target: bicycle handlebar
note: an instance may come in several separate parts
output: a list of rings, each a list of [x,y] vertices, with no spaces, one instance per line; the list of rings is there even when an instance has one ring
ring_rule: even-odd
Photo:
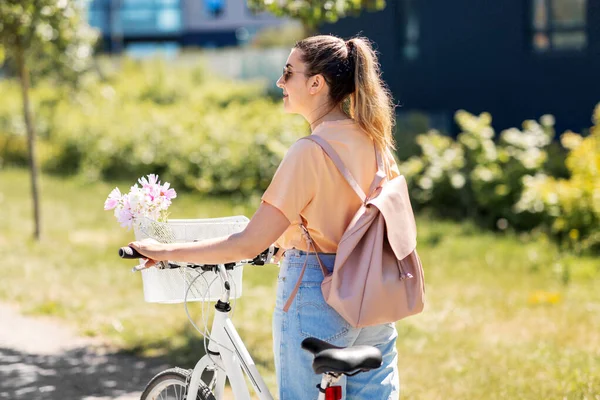
[[[274,246],[270,246],[268,248],[251,260],[240,261],[240,262],[255,265],[263,265],[269,262],[272,257],[277,254],[280,249]],[[118,253],[121,258],[127,259],[146,258],[132,247],[128,246],[124,246],[119,249]],[[194,264],[187,264],[186,266],[193,268],[199,268],[205,271],[215,270],[218,266],[206,264],[202,265]],[[224,265],[226,269],[230,270],[235,267],[236,263],[228,263]],[[171,268],[178,268],[182,266],[170,263],[165,263],[162,265],[167,265]]]
[[[126,259],[130,259],[143,258],[145,257],[138,252],[138,251],[133,248],[129,246],[124,246],[119,249],[118,253],[121,258]]]

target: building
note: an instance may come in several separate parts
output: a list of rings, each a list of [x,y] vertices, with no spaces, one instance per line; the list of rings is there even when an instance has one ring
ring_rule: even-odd
[[[324,33],[332,33],[346,38],[360,32],[374,41],[378,47],[384,77],[403,110],[421,110],[437,117],[440,127],[456,133],[453,117],[455,111],[461,108],[473,113],[489,111],[493,118],[493,124],[497,131],[520,124],[527,119],[537,119],[547,112],[555,116],[559,133],[567,129],[579,131],[591,125],[590,119],[594,107],[600,100],[600,0],[427,0],[387,0],[387,8],[377,13],[364,12],[358,17],[348,17],[320,29]]]
[[[247,7],[245,0],[87,0],[90,25],[100,30],[105,50],[118,52],[132,43],[152,43],[160,45],[216,47],[237,45],[247,40],[260,29],[267,26],[278,25],[286,21],[266,13],[253,15]]]

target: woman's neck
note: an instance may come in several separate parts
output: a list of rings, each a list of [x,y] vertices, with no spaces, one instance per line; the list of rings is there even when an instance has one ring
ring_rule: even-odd
[[[349,119],[348,115],[338,108],[331,111],[323,116],[314,120],[310,122],[311,132],[314,131],[317,126],[323,122],[328,121],[335,121]]]

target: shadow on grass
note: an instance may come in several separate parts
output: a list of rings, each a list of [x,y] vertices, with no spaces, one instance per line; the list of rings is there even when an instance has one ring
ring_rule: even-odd
[[[143,356],[145,354],[160,354],[167,363],[173,367],[175,366],[186,369],[193,369],[198,361],[206,354],[204,337],[193,328],[186,324],[172,336],[178,338],[176,343],[168,339],[164,339],[147,342],[139,347],[127,349],[132,354]],[[264,359],[258,354],[253,354],[253,350],[249,343],[245,343],[255,364],[267,368],[273,368],[272,363],[272,358]],[[242,328],[237,332],[241,335],[242,341],[247,333]],[[207,338],[207,345],[209,341]]]
[[[90,397],[129,398],[139,398],[139,394],[154,375],[169,365],[163,358],[144,358],[124,353],[107,352],[97,348],[81,347],[58,354],[49,355],[31,354],[0,347],[0,399],[48,400],[53,399],[82,399]]]
[[[206,354],[203,337],[191,328],[185,327],[173,335],[177,338],[177,344],[168,339],[157,340],[145,343],[139,347],[128,349],[129,352],[136,355],[151,354],[158,354],[162,355],[163,360],[173,366],[190,369],[194,367],[198,360]]]

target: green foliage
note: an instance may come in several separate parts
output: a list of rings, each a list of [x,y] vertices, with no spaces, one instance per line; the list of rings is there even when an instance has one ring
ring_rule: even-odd
[[[565,162],[571,176],[567,179],[553,177],[543,173],[525,177],[525,190],[515,208],[519,211],[526,211],[535,213],[543,218],[544,226],[564,244],[579,251],[590,249],[600,250],[600,117],[600,103],[596,109],[595,125],[592,129],[590,135],[584,138],[572,132],[567,132],[561,136],[561,144],[570,151]]]
[[[75,81],[81,72],[88,68],[93,45],[97,38],[97,33],[89,27],[80,8],[81,2],[62,0],[2,0],[0,4],[0,49],[0,53],[5,53],[10,59],[15,60],[19,57],[19,53],[23,54],[28,63],[34,75],[54,75],[69,81]],[[4,58],[0,56],[0,65]]]
[[[306,33],[300,24],[295,24],[288,23],[276,26],[269,26],[262,29],[253,37],[250,43],[250,47],[261,48],[284,47],[293,47],[296,42],[306,37]]]
[[[316,2],[305,0],[248,0],[248,7],[254,12],[268,11],[277,16],[282,16],[289,17],[300,20],[308,30],[314,30],[320,25],[325,22],[334,23],[340,18],[350,15],[359,15],[362,9],[366,9],[369,11],[375,11],[384,9],[386,5],[385,0],[328,0],[320,2]]]
[[[15,165],[26,166],[29,159],[27,144],[27,132],[22,113],[22,104],[14,100],[20,97],[20,88],[17,82],[3,79],[0,83],[0,90],[5,96],[0,97],[0,168],[4,165]],[[54,106],[66,93],[53,86],[43,85],[34,90],[35,109],[38,117],[34,122],[36,131],[40,139],[37,144],[38,157],[42,165],[50,158],[54,157],[53,150],[55,146],[48,141],[50,130],[48,119],[52,115]]]
[[[138,62],[122,60],[120,70],[109,74],[106,81],[99,81],[89,74],[82,82],[82,90],[72,97],[53,91],[53,85],[40,85],[32,94],[38,111],[37,128],[40,133],[40,162],[46,171],[68,175],[80,173],[90,179],[121,179],[130,180],[155,172],[178,189],[191,189],[213,194],[226,193],[248,194],[264,190],[268,185],[285,151],[297,138],[308,133],[304,120],[284,115],[280,101],[268,100],[261,82],[245,83],[229,81],[210,76],[204,68],[168,65],[160,60]],[[21,165],[26,157],[24,129],[20,119],[14,117],[17,107],[8,95],[0,99],[0,158],[7,164]],[[0,91],[16,94],[17,87],[9,82],[0,82]]]
[[[558,151],[552,143],[555,134],[553,116],[545,115],[538,121],[528,120],[523,123],[522,129],[511,128],[502,132],[498,139],[491,125],[491,116],[487,113],[476,116],[463,111],[457,111],[455,118],[462,131],[456,140],[433,131],[417,137],[417,142],[421,149],[421,155],[411,157],[401,165],[401,172],[406,176],[411,188],[411,195],[418,207],[431,207],[443,215],[457,217],[469,216],[490,228],[526,230],[540,227],[570,248],[584,250],[597,248],[600,241],[599,209],[600,189],[598,137],[598,120],[591,136],[585,139],[575,133],[567,133],[561,137],[563,146],[569,151],[565,167],[559,162],[548,158],[548,149],[560,157],[563,151]],[[550,177],[551,172],[558,172],[558,177]]]
[[[427,283],[427,305],[423,313],[398,322],[399,338],[397,346],[403,360],[398,365],[404,399],[492,400],[595,399],[600,391],[600,274],[597,258],[560,254],[555,245],[541,238],[526,240],[511,234],[499,235],[481,230],[467,222],[458,224],[420,216],[417,221],[419,232],[419,252],[424,265]],[[67,322],[89,336],[98,336],[116,348],[151,355],[168,354],[172,359],[166,363],[192,369],[203,349],[202,336],[191,328],[182,304],[169,305],[144,302],[140,275],[129,272],[134,262],[117,258],[116,249],[132,240],[133,234],[120,228],[110,213],[103,210],[103,202],[112,188],[131,182],[90,182],[71,177],[45,176],[41,183],[44,195],[44,224],[49,232],[41,242],[34,244],[28,240],[28,226],[22,222],[31,211],[24,200],[30,188],[25,170],[0,170],[0,204],[6,211],[0,219],[0,252],[4,266],[0,283],[0,299],[17,305],[26,312],[50,314]],[[233,321],[270,389],[276,391],[273,361],[271,322],[276,296],[278,266],[268,265],[263,267],[244,267],[243,296],[235,302]],[[235,204],[228,198],[218,198],[191,193],[179,193],[170,209],[172,218],[204,218],[243,214],[251,217],[257,205],[246,202]],[[202,316],[211,321],[211,314],[202,314],[202,309],[215,310],[210,304],[189,303],[190,315],[202,330]],[[562,275],[569,276],[569,285],[562,285]]]

